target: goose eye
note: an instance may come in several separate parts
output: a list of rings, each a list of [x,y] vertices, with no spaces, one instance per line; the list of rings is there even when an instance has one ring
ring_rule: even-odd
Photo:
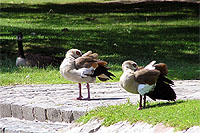
[[[134,66],[132,67],[137,67],[137,65],[135,64],[131,64]]]
[[[76,51],[76,54],[80,56],[82,54],[78,51]]]

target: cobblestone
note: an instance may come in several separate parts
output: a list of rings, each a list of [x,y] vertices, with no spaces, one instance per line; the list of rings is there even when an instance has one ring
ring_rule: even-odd
[[[1,118],[0,121],[0,132],[2,133],[6,132],[4,133],[34,133],[53,133],[57,132],[57,131],[67,127],[71,124],[67,123],[61,123],[41,122],[35,121],[21,120],[14,118]]]
[[[89,120],[86,124],[73,124],[65,128],[63,128],[57,131],[59,132],[66,133],[64,132],[71,133],[199,133],[200,131],[200,126],[194,126],[186,130],[178,131],[174,131],[176,130],[172,127],[167,127],[160,123],[156,125],[153,125],[141,122],[137,122],[133,124],[130,124],[130,123],[126,121],[122,121],[109,126],[108,127],[102,126],[102,120],[92,119],[93,120]]]
[[[49,121],[54,122],[61,122],[70,123],[77,119],[84,114],[90,110],[95,108],[99,106],[105,106],[126,103],[130,98],[130,102],[135,103],[139,100],[139,95],[135,95],[127,92],[119,86],[120,85],[116,82],[112,83],[98,83],[90,84],[91,90],[91,101],[85,100],[74,100],[78,95],[78,84],[67,84],[45,85],[26,85],[4,86],[0,86],[0,121],[6,121],[7,117],[13,117],[25,120],[34,121],[45,122]],[[175,82],[175,86],[173,87],[177,95],[177,99],[200,99],[200,80],[180,80]],[[7,131],[11,132],[13,128],[19,129],[13,126],[6,126],[6,128],[0,124],[0,131]],[[83,96],[87,98],[87,93],[86,84],[83,84]],[[31,131],[37,132],[37,130],[33,130]],[[152,101],[148,98],[147,100]]]

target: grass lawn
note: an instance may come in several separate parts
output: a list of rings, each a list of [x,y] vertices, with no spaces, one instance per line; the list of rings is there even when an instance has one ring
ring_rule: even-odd
[[[159,123],[163,123],[166,126],[175,127],[175,130],[184,130],[189,128],[193,126],[200,126],[200,100],[189,100],[185,101],[179,100],[175,102],[160,102],[148,103],[148,104],[147,108],[139,111],[137,109],[138,105],[134,105],[129,102],[125,104],[109,106],[110,107],[100,107],[95,110],[90,111],[89,113],[84,116],[83,116],[76,121],[81,122],[87,123],[86,122],[93,118],[104,119],[103,124],[103,125],[108,126],[117,122],[122,121],[128,120],[130,123],[134,123],[138,121],[141,121],[155,125]]]
[[[195,3],[179,2],[145,2],[128,4],[118,3],[106,3],[102,0],[98,3],[94,3],[95,0],[45,0],[37,0],[33,1],[23,0],[2,0],[0,5],[1,11],[0,24],[1,28],[0,33],[1,34],[0,57],[1,68],[0,72],[1,80],[0,85],[27,84],[44,84],[67,83],[72,83],[62,78],[59,73],[59,67],[35,68],[19,68],[15,67],[15,61],[17,54],[16,36],[18,32],[23,32],[24,36],[24,46],[25,52],[38,53],[51,56],[64,57],[65,52],[69,49],[74,48],[78,48],[84,52],[91,50],[98,53],[101,59],[108,61],[111,71],[117,76],[113,81],[117,82],[122,73],[121,69],[121,65],[124,61],[129,59],[134,60],[140,65],[145,65],[154,60],[158,62],[164,62],[168,65],[169,71],[169,78],[174,80],[181,79],[200,79],[199,58],[199,27],[200,23],[199,18],[199,4]],[[61,32],[65,28],[69,28],[68,32]]]

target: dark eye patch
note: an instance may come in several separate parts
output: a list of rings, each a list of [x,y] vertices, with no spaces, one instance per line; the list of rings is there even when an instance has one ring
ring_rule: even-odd
[[[82,54],[78,51],[76,51],[77,56],[78,55],[80,55]]]
[[[133,67],[137,67],[137,65],[135,63],[131,65],[133,65]]]

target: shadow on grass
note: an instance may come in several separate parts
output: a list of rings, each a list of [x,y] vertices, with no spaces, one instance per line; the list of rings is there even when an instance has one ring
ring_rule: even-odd
[[[24,42],[25,52],[38,53],[46,55],[63,57],[66,51],[71,48],[78,48],[84,52],[91,50],[98,53],[106,61],[112,64],[116,64],[121,65],[123,61],[129,59],[136,60],[139,64],[143,63],[147,64],[151,60],[176,62],[180,60],[184,62],[195,63],[199,58],[198,50],[199,38],[199,28],[197,25],[179,24],[164,25],[154,24],[148,25],[148,22],[155,23],[158,21],[165,22],[172,22],[177,20],[181,20],[185,21],[187,18],[192,20],[198,19],[199,13],[199,4],[188,2],[142,2],[127,4],[116,2],[111,3],[84,3],[62,4],[55,4],[51,3],[38,5],[14,4],[9,4],[1,3],[1,18],[13,20],[18,19],[24,20],[24,23],[29,24],[34,27],[12,26],[12,22],[2,26],[1,34],[3,39],[1,41],[1,53],[14,57],[17,55],[17,47],[15,39],[5,39],[9,37],[14,38],[20,30],[24,35]],[[64,28],[69,28],[69,32],[60,32]],[[108,26],[104,29],[98,29],[99,25]],[[85,20],[89,17],[90,18],[94,17],[96,20]],[[91,25],[95,28],[83,28]],[[39,22],[41,27],[36,27]],[[46,28],[49,26],[55,28]],[[32,33],[36,33],[36,35],[32,35]]]
[[[63,57],[66,51],[71,48],[77,48],[85,52],[89,50],[96,52],[100,55],[113,55],[113,53],[120,56],[116,57],[107,56],[105,60],[109,61],[114,64],[122,63],[123,59],[131,59],[138,58],[144,60],[150,60],[155,59],[159,61],[160,59],[165,60],[169,59],[176,60],[183,59],[192,62],[198,59],[199,55],[195,52],[198,47],[198,27],[189,27],[184,26],[180,27],[172,27],[162,28],[162,30],[155,31],[137,30],[132,30],[130,34],[118,33],[116,29],[112,31],[100,30],[77,30],[72,34],[68,34],[66,38],[65,35],[56,38],[57,34],[52,31],[49,31],[49,34],[44,32],[41,30],[34,30],[44,36],[49,36],[52,38],[42,39],[25,39],[24,42],[25,52],[38,53],[45,55],[55,56],[56,55]],[[17,55],[17,45],[15,40],[2,39],[1,47],[2,45],[1,52],[12,55]],[[97,34],[94,39],[89,39],[93,34]],[[190,42],[190,44],[184,45],[186,44],[181,41]],[[142,27],[151,28],[150,26],[142,25]],[[84,35],[84,33],[89,33],[89,35]],[[186,51],[194,51],[191,53]],[[35,45],[39,43],[41,45]],[[27,32],[22,29],[25,33]]]
[[[145,109],[157,107],[170,106],[183,103],[186,101],[182,100],[177,100],[179,101],[169,102],[156,103],[153,105],[147,105]]]
[[[50,3],[38,5],[15,4],[11,4],[1,3],[2,5],[1,11],[11,13],[18,13],[22,12],[27,13],[39,13],[43,12],[47,13],[51,10],[53,12],[61,14],[70,13],[75,13],[73,14],[82,13],[119,13],[146,12],[150,12],[148,13],[154,12],[158,12],[179,11],[187,7],[188,8],[189,7],[194,9],[195,7],[195,13],[199,14],[198,13],[198,5],[199,4],[190,2],[166,1],[162,1],[164,2],[158,1],[147,1],[143,2],[131,3],[127,4],[122,2],[99,3],[90,2],[88,3],[79,3],[59,4]],[[182,17],[184,16],[177,15],[177,17]]]

